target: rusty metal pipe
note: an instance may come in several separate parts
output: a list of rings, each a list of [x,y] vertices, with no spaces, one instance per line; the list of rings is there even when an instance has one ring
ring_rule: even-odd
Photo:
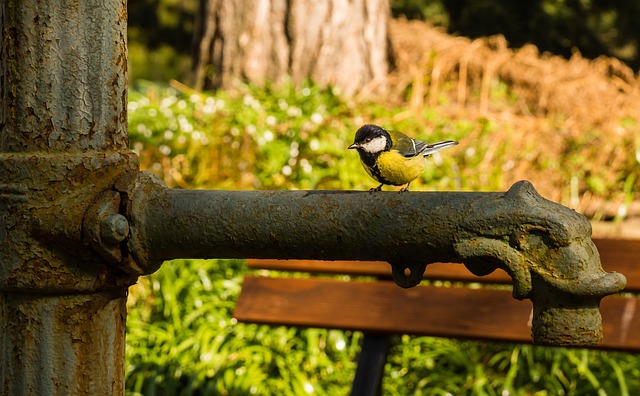
[[[128,150],[127,118],[126,1],[2,0],[0,4],[0,395],[124,394],[124,344],[127,286],[136,280],[91,250],[83,241],[83,220],[88,207],[122,175],[138,170],[137,157]],[[123,229],[114,221],[114,230]]]
[[[0,356],[0,376],[3,380],[0,389],[2,395],[124,395],[124,372],[125,344],[124,318],[126,314],[126,295],[110,292],[68,295],[49,295],[37,293],[0,293],[0,330],[3,334],[0,345],[3,352]]]
[[[399,286],[410,287],[419,284],[426,265],[435,262],[463,262],[474,274],[485,275],[500,267],[512,275],[514,298],[530,298],[534,303],[533,340],[536,344],[557,345],[596,345],[601,339],[601,322],[598,306],[602,297],[622,290],[627,280],[620,274],[603,272],[596,247],[590,238],[591,226],[585,217],[570,209],[542,198],[528,182],[517,182],[507,193],[376,193],[349,191],[203,191],[169,189],[157,178],[145,172],[126,176],[115,184],[123,196],[123,214],[128,218],[131,234],[126,246],[125,266],[142,274],[155,271],[163,260],[178,258],[242,258],[384,260],[392,264],[392,273]]]

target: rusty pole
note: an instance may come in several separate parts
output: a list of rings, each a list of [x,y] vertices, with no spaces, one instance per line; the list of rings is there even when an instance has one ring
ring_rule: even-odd
[[[124,349],[126,288],[136,278],[124,274],[86,247],[82,240],[83,217],[88,207],[124,173],[138,170],[137,159],[128,149],[127,120],[126,1],[2,0],[0,4],[0,93],[0,394],[13,395],[46,394],[124,394]]]

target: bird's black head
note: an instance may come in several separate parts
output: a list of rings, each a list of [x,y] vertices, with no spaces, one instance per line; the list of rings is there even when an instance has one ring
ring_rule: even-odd
[[[391,138],[388,132],[384,129],[375,125],[367,124],[358,129],[355,136],[354,143],[348,147],[351,149],[358,149],[359,152],[366,152],[372,154],[379,153],[383,151],[387,151],[391,148],[392,142]]]

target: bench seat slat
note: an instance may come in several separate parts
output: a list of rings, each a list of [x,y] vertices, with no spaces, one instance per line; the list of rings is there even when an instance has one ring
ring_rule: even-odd
[[[407,334],[526,343],[530,343],[530,329],[528,324],[531,313],[531,304],[529,300],[519,301],[512,298],[510,291],[451,287],[419,287],[403,289],[389,281],[365,282],[357,281],[345,282],[327,279],[281,278],[246,276],[234,315],[239,321],[275,325],[345,329],[388,334]],[[633,330],[640,328],[640,315],[636,315],[635,299],[616,296],[604,298],[600,308],[603,315],[604,342],[600,347],[609,349],[640,350],[640,333]]]

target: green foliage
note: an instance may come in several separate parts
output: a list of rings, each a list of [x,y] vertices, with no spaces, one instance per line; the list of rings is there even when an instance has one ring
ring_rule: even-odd
[[[330,330],[272,327],[238,323],[232,315],[245,267],[241,260],[176,260],[165,264],[156,274],[143,278],[130,290],[127,344],[127,374],[126,385],[128,394],[161,395],[347,395],[355,372],[355,363],[362,339],[362,333]],[[640,358],[631,354],[463,341],[426,337],[397,336],[386,366],[383,395],[396,395],[626,395],[635,394],[640,387]]]
[[[374,104],[365,105],[364,113],[369,114],[365,120],[361,109],[356,109],[334,95],[330,89],[321,90],[311,85],[295,90],[291,87],[278,90],[246,87],[240,92],[207,94],[149,84],[140,84],[137,89],[130,92],[129,117],[129,131],[133,149],[140,154],[143,168],[150,169],[162,177],[168,185],[201,188],[336,189],[366,189],[374,186],[375,182],[362,170],[357,153],[345,150],[353,140],[353,133],[361,124],[391,117],[392,113]],[[435,131],[427,137],[424,125],[415,118],[410,118],[398,123],[397,127],[414,136],[425,139],[439,139],[445,137],[442,129],[446,129],[446,138],[461,138],[475,125],[465,122],[453,130],[446,126],[443,118],[436,120]],[[457,182],[447,175],[454,161],[450,156],[438,157],[441,161],[431,161],[422,180],[429,180],[430,188],[454,188]]]
[[[303,330],[281,327],[275,328],[237,323],[232,314],[245,268],[242,261],[226,260],[207,261],[177,260],[165,263],[158,273],[142,279],[130,290],[127,344],[127,390],[129,394],[162,395],[235,395],[258,394],[299,395],[307,393],[333,395],[346,394],[353,374],[361,335],[357,333],[315,329]]]
[[[346,149],[359,125],[370,122],[394,128],[425,140],[458,139],[461,145],[429,160],[425,174],[411,186],[418,190],[433,189],[500,190],[506,178],[505,162],[534,162],[539,167],[548,167],[568,180],[579,171],[589,172],[588,188],[597,191],[620,188],[616,183],[623,179],[625,195],[632,198],[637,192],[638,168],[633,152],[617,167],[620,178],[612,181],[598,175],[596,165],[585,166],[583,151],[591,148],[596,131],[570,140],[558,156],[539,164],[526,149],[514,154],[514,132],[486,117],[451,117],[435,109],[425,108],[419,113],[367,102],[356,106],[338,98],[333,92],[309,85],[300,89],[240,87],[236,92],[200,93],[179,86],[171,87],[142,83],[130,92],[129,116],[131,145],[140,155],[142,167],[160,175],[170,186],[198,188],[341,189],[366,189],[376,185],[361,168],[357,154]],[[348,395],[363,334],[357,332],[260,326],[237,323],[231,316],[246,268],[241,260],[178,260],[166,263],[156,274],[143,278],[130,290],[127,344],[127,393],[150,395]],[[462,341],[425,337],[397,336],[386,367],[383,394],[396,395],[631,395],[640,390],[640,357],[629,354]]]
[[[385,107],[375,103],[361,103],[357,107],[339,98],[330,90],[309,85],[297,90],[290,86],[280,89],[245,86],[234,92],[200,93],[177,84],[173,87],[141,82],[129,94],[129,132],[133,149],[140,155],[142,167],[158,174],[169,186],[201,188],[236,189],[362,189],[374,187],[375,183],[361,168],[357,154],[345,149],[353,140],[354,131],[364,123],[376,123],[427,141],[449,139],[460,140],[460,145],[427,159],[427,167],[420,179],[411,185],[414,190],[460,190],[485,191],[508,189],[515,181],[526,178],[532,181],[542,195],[569,206],[585,192],[606,201],[633,200],[640,188],[634,181],[640,179],[640,169],[637,165],[638,143],[635,120],[625,120],[619,129],[630,132],[608,137],[597,130],[575,133],[567,130],[563,123],[550,120],[515,130],[511,121],[461,113],[453,115],[441,112],[446,105],[434,108],[425,107],[418,112],[399,107]],[[515,100],[503,85],[496,85],[493,104],[497,106],[507,106]]]
[[[131,82],[142,78],[157,81],[167,81],[171,79],[186,81],[190,78],[191,58],[191,46],[196,10],[198,2],[191,0],[139,0],[127,2],[128,20],[129,78]]]
[[[128,59],[129,67],[129,80],[134,81],[143,78],[158,81],[167,81],[172,79],[185,80],[189,79],[189,72],[191,65],[191,61],[189,57],[178,52],[175,48],[168,45],[162,45],[156,48],[149,48],[138,42],[132,41],[128,43],[129,55]]]
[[[487,343],[418,337],[402,336],[392,351],[387,368],[391,378],[399,378],[394,386],[402,386],[400,393],[392,391],[389,380],[385,387],[389,394],[420,395],[443,394],[500,395],[629,395],[629,389],[640,389],[637,365],[640,359],[630,354],[593,351],[588,350]]]
[[[444,7],[442,0],[391,0],[391,7],[392,15],[395,17],[403,16],[409,19],[420,19],[427,20],[431,23],[437,26],[442,26],[446,27],[449,23],[448,15]]]

